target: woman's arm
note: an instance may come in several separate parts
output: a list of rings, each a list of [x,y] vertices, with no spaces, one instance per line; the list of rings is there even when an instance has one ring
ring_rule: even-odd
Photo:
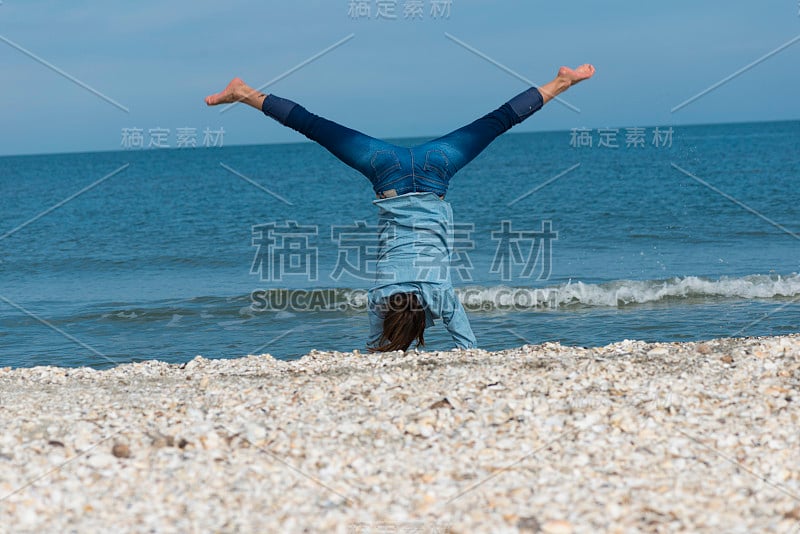
[[[461,349],[477,348],[477,341],[471,327],[469,320],[461,303],[451,286],[447,291],[443,304],[441,315],[444,325],[456,343],[457,347]]]

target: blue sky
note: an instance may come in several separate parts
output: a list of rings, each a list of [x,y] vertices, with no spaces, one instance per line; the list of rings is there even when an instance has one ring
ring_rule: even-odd
[[[580,113],[555,103],[514,131],[566,130],[577,127],[619,127],[800,119],[800,40],[675,113],[670,109],[800,35],[799,0],[689,2],[581,1],[564,2],[452,0],[449,16],[433,18],[430,0],[425,0],[422,19],[403,19],[404,0],[396,0],[397,20],[374,19],[377,1],[371,0],[373,18],[350,17],[349,0],[237,1],[84,1],[4,0],[0,6],[1,155],[120,149],[123,128],[166,128],[225,129],[224,145],[302,141],[301,137],[241,105],[224,114],[203,104],[204,95],[220,89],[235,75],[257,87],[353,33],[351,40],[267,89],[303,104],[310,110],[381,138],[441,135],[500,105],[527,85],[447,38],[446,32],[535,82],[544,84],[560,66],[591,62],[598,68],[596,78],[564,95]],[[129,109],[126,113],[24,54],[9,42],[34,54]]]

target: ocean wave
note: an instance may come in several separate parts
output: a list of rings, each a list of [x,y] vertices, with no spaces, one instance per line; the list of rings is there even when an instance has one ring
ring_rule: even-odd
[[[500,285],[492,286],[461,286],[456,288],[456,294],[466,309],[473,312],[490,311],[523,311],[547,309],[569,309],[624,307],[655,303],[668,304],[672,303],[697,304],[730,300],[781,299],[800,296],[800,274],[794,273],[789,275],[755,275],[714,279],[693,276],[677,277],[661,280],[621,280],[603,283],[587,283],[576,281],[538,288]],[[253,319],[264,313],[340,312],[344,313],[363,312],[367,306],[367,288],[326,288],[322,289],[264,289],[254,291],[250,294],[233,297],[206,296],[177,301],[145,303],[139,302],[128,307],[119,302],[99,313],[84,312],[84,319],[97,319],[118,322],[164,323],[176,328],[197,321],[226,325],[230,322]]]
[[[467,309],[539,308],[602,307],[618,307],[642,304],[675,301],[702,301],[728,299],[773,299],[800,296],[800,274],[794,273],[786,276],[774,275],[751,275],[743,277],[725,277],[714,279],[692,276],[678,277],[662,280],[624,280],[595,284],[571,281],[562,285],[539,288],[527,288],[500,286],[483,288],[475,286],[456,289],[461,301]]]
[[[617,307],[659,302],[680,301],[702,301],[726,299],[770,299],[800,296],[800,275],[794,273],[786,276],[774,275],[755,275],[714,279],[692,276],[678,277],[662,280],[623,280],[594,284],[579,281],[539,288],[506,286],[467,286],[455,288],[459,299],[468,310],[481,311],[512,309],[519,310],[542,308]],[[253,311],[274,311],[281,310],[304,311],[319,311],[365,309],[367,302],[367,291],[363,289],[332,289],[304,290],[271,289],[252,293]]]

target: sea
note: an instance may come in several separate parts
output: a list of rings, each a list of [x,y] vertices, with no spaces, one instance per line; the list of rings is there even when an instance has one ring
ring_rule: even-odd
[[[365,292],[373,285],[378,213],[369,181],[314,143],[255,145],[1,157],[0,175],[0,367],[85,366],[100,368],[152,359],[180,363],[196,357],[229,358],[268,353],[279,359],[296,359],[311,351],[363,351],[369,334]],[[452,179],[447,197],[454,210],[452,278],[482,349],[497,350],[550,341],[573,346],[597,346],[628,339],[668,343],[727,337],[781,335],[800,330],[800,121],[686,126],[674,125],[534,133],[506,133]],[[447,350],[454,342],[440,322],[426,331],[424,351]],[[392,141],[408,147],[426,139],[402,139]]]

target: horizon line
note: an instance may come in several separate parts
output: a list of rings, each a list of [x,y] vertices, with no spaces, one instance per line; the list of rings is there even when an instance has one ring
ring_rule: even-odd
[[[145,148],[132,150],[120,149],[110,149],[56,152],[38,152],[7,154],[0,153],[0,159],[7,158],[23,157],[46,156],[76,155],[85,154],[137,153],[152,152],[187,151],[187,148],[227,148],[301,144],[314,143],[314,141],[304,139],[296,141],[280,141],[261,143],[250,143],[227,145],[220,147],[185,147]],[[767,123],[800,122],[800,118],[789,119],[746,121],[739,121],[704,123],[685,123],[657,124],[641,126],[604,126],[590,129],[608,128],[619,129],[637,127],[642,128],[663,127],[693,127]],[[545,130],[538,130],[521,132],[512,130],[504,133],[503,136],[510,135],[518,135],[571,132],[574,128],[567,129]],[[380,140],[431,139],[439,136],[414,135],[416,136],[381,137]]]

